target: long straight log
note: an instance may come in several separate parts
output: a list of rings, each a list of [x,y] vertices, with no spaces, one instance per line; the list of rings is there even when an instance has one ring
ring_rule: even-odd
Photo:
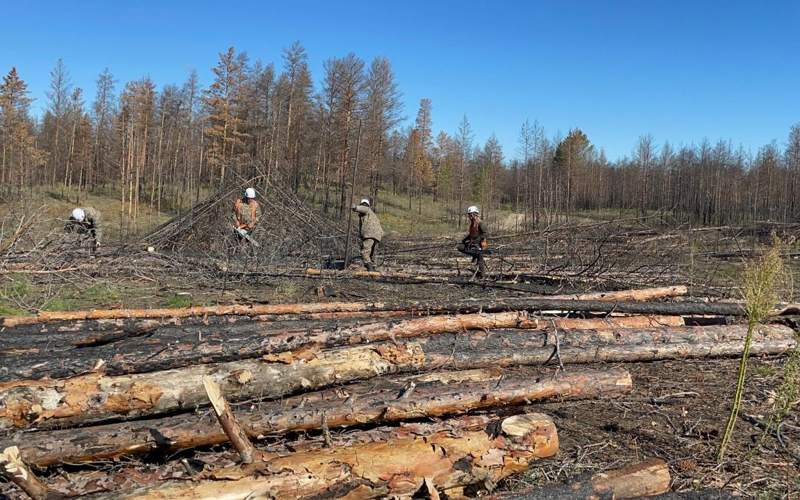
[[[203,328],[193,325],[186,327],[173,326],[150,329],[145,324],[136,330],[98,334],[93,332],[70,335],[67,340],[63,334],[28,336],[13,335],[5,338],[5,345],[0,350],[0,382],[22,379],[61,378],[73,376],[91,371],[102,361],[102,371],[110,376],[178,368],[195,364],[239,360],[308,347],[332,347],[479,329],[520,328],[539,331],[547,328],[570,329],[609,329],[683,325],[682,317],[675,316],[639,316],[596,319],[548,318],[531,317],[526,312],[509,312],[428,317],[363,324],[347,323],[334,323],[322,328],[301,328],[291,322],[277,324],[252,322],[227,326],[213,325]]]
[[[523,404],[550,398],[575,399],[619,396],[633,389],[630,374],[620,367],[607,370],[572,370],[555,374],[535,368],[516,369],[483,369],[425,374],[399,378],[383,378],[323,391],[308,393],[281,400],[261,403],[255,407],[245,406],[234,411],[237,420],[251,439],[272,435],[321,429],[323,420],[331,428],[396,422],[426,417],[438,417]],[[21,444],[20,454],[26,462],[38,466],[114,459],[124,455],[152,453],[170,454],[185,449],[224,443],[227,439],[212,415],[205,412],[201,414],[182,415],[73,429],[34,432],[10,436],[7,441]]]
[[[538,500],[567,499],[586,500],[602,498],[627,499],[659,495],[668,491],[670,487],[670,475],[667,463],[659,459],[652,459],[611,471],[584,475],[563,484],[549,485],[501,494],[493,496],[492,500]]]
[[[173,309],[107,310],[54,313],[44,312],[32,317],[3,317],[0,327],[27,325],[50,321],[65,321],[94,319],[187,317],[209,315],[230,315],[249,316],[303,314],[335,312],[407,311],[411,314],[497,312],[514,310],[537,311],[558,311],[642,314],[657,315],[710,315],[741,316],[745,314],[742,304],[733,302],[647,302],[600,300],[581,300],[538,297],[517,297],[504,299],[482,300],[468,300],[452,303],[445,303],[434,301],[396,302],[285,304],[250,306],[220,306]],[[777,315],[796,312],[800,307],[794,303],[779,307],[770,314]]]
[[[5,327],[55,321],[93,320],[106,319],[141,318],[180,318],[211,315],[219,316],[224,315],[254,316],[265,315],[300,314],[335,312],[357,312],[375,310],[387,310],[381,302],[369,303],[327,302],[329,303],[276,304],[201,306],[182,308],[142,309],[119,309],[76,311],[41,311],[36,316],[4,317],[0,326]]]
[[[215,472],[211,478],[194,482],[174,481],[130,491],[116,491],[95,498],[134,499],[170,498],[175,499],[241,499],[258,497],[295,498],[314,496],[346,497],[352,499],[410,496],[427,488],[429,495],[460,496],[466,486],[483,483],[495,483],[513,473],[526,470],[532,460],[553,456],[558,451],[558,438],[555,426],[550,418],[542,414],[530,413],[506,418],[496,423],[485,417],[458,419],[448,423],[450,429],[427,433],[422,425],[411,431],[401,428],[391,432],[382,440],[298,452],[259,463]]]
[[[657,315],[703,315],[744,316],[743,304],[736,302],[651,302],[563,299],[543,297],[512,297],[503,299],[482,300],[472,299],[455,302],[423,301],[401,302],[288,304],[254,306],[220,306],[207,314],[250,316],[308,314],[320,312],[348,312],[403,311],[416,315],[432,314],[519,311],[551,311],[644,314]],[[186,310],[157,310],[153,309],[135,310],[133,316],[126,316],[129,310],[114,310],[67,313],[79,320],[86,319],[85,315],[101,315],[107,317],[132,318],[161,318],[173,311],[181,317],[189,317],[193,315],[191,311],[203,308],[190,308]],[[3,318],[0,327],[33,324],[51,320],[49,316]],[[794,313],[800,309],[800,304],[783,304],[771,312],[773,316]],[[234,312],[226,313],[226,307]],[[267,312],[267,308],[272,308],[273,312]],[[162,315],[154,314],[154,310]]]
[[[640,289],[624,290],[618,291],[596,292],[583,294],[569,295],[559,295],[549,296],[549,298],[554,299],[589,300],[612,301],[645,301],[671,297],[676,297],[686,295],[689,289],[685,286],[682,285],[678,286],[674,286]]]
[[[384,374],[452,367],[458,369],[543,364],[554,360],[558,352],[563,363],[585,363],[728,356],[741,354],[747,330],[745,325],[681,327],[611,330],[506,330],[437,335],[404,342],[390,342],[318,351],[302,351],[269,358],[271,362],[252,360],[202,365],[157,372],[120,376],[110,376],[93,373],[63,380],[24,380],[0,384],[0,430],[36,426],[42,428],[117,419],[149,416],[189,409],[207,402],[200,381],[204,375],[212,377],[232,401],[255,398],[269,399]],[[783,353],[796,345],[794,330],[781,325],[759,326],[754,335],[751,353]]]

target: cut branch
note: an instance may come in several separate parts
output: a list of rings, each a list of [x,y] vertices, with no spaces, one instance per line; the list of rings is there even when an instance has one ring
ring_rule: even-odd
[[[0,456],[0,473],[9,481],[15,484],[21,489],[31,498],[35,500],[50,500],[62,498],[62,495],[52,491],[34,475],[30,469],[20,457],[19,451],[17,446],[11,446],[4,449]]]
[[[207,395],[211,403],[219,423],[233,446],[238,452],[243,463],[248,464],[253,462],[256,451],[245,432],[239,424],[234,416],[228,403],[223,396],[219,385],[207,376],[203,376],[203,384]]]

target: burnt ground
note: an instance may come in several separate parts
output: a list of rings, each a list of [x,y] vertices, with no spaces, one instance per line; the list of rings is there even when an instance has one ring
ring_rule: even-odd
[[[624,364],[633,376],[634,390],[628,396],[614,400],[591,400],[537,404],[535,408],[554,417],[558,428],[561,450],[555,458],[535,463],[527,473],[509,479],[500,488],[511,491],[528,486],[566,480],[577,475],[620,467],[643,459],[657,457],[669,462],[673,491],[720,489],[748,497],[769,498],[800,498],[800,415],[796,407],[781,428],[781,442],[772,434],[766,434],[753,418],[765,422],[771,414],[776,390],[782,381],[782,367],[787,357],[751,359],[741,413],[725,460],[718,465],[715,455],[730,409],[736,382],[739,360],[690,360]]]
[[[311,262],[292,267],[293,276],[278,276],[283,268],[254,266],[239,274],[220,272],[220,266],[203,259],[198,266],[167,254],[101,255],[87,266],[82,258],[76,271],[62,272],[71,262],[47,267],[47,273],[14,274],[13,270],[2,276],[3,299],[19,313],[30,313],[45,305],[53,309],[71,308],[187,306],[209,304],[384,300],[421,300],[454,301],[466,298],[493,298],[686,283],[696,296],[735,297],[734,288],[742,263],[703,255],[704,262],[688,257],[690,246],[682,241],[666,248],[661,235],[640,234],[638,247],[625,232],[623,240],[611,247],[606,234],[582,244],[585,250],[576,256],[562,250],[577,245],[571,232],[559,242],[560,249],[553,250],[551,240],[541,249],[528,239],[519,242],[524,255],[531,255],[530,261],[519,264],[490,260],[490,271],[517,271],[568,277],[561,281],[490,281],[485,284],[403,284],[343,277],[313,279],[296,277]],[[503,492],[624,466],[648,458],[662,458],[670,464],[673,491],[717,490],[752,498],[800,498],[800,409],[796,400],[779,431],[766,433],[760,423],[769,420],[788,356],[751,359],[742,409],[726,459],[719,465],[714,457],[729,413],[735,387],[739,360],[688,360],[624,364],[633,376],[634,392],[616,400],[554,401],[531,406],[555,418],[562,448],[556,457],[533,464],[528,472],[510,478],[498,486]],[[453,256],[452,249],[391,258],[383,270],[413,272],[417,269],[443,275],[454,267],[435,260]],[[145,471],[153,465],[132,459],[121,464],[96,464],[99,469],[129,466]],[[211,462],[223,459],[226,448],[191,452]],[[725,239],[714,236],[706,251],[728,250],[718,243]],[[63,475],[63,470],[47,471],[50,480]],[[0,482],[0,496],[13,490]],[[800,277],[796,261],[792,272]]]

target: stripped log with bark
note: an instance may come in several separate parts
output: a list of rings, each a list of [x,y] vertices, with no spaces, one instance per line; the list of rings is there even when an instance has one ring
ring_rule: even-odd
[[[631,499],[658,495],[669,491],[671,479],[667,463],[659,459],[651,459],[615,470],[593,474],[587,474],[571,480],[563,484],[549,485],[500,494],[492,497],[493,500],[559,500],[611,498],[616,499]]]
[[[524,312],[495,313],[437,316],[361,324],[347,322],[327,324],[322,328],[290,322],[277,324],[256,322],[219,326],[155,327],[151,324],[143,324],[139,328],[100,334],[94,333],[63,335],[8,335],[0,353],[0,382],[18,379],[61,378],[73,376],[98,369],[106,374],[117,375],[178,368],[200,363],[222,362],[256,357],[274,353],[313,347],[325,348],[479,329],[519,328],[533,330],[550,328],[567,329],[612,329],[683,325],[682,317],[675,316],[639,316],[598,319],[548,318],[532,317]]]
[[[70,425],[149,416],[189,409],[206,403],[205,393],[198,382],[206,375],[221,385],[232,401],[256,398],[268,399],[385,374],[445,368],[462,369],[500,366],[545,364],[556,359],[564,363],[586,363],[728,356],[741,354],[747,332],[746,325],[696,327],[672,327],[608,330],[502,330],[436,335],[403,342],[387,342],[326,350],[312,349],[267,356],[263,359],[200,365],[165,371],[118,376],[93,373],[66,379],[25,380],[0,383],[0,429]],[[796,345],[794,330],[781,325],[765,325],[757,328],[753,336],[751,354],[784,353]]]
[[[359,303],[331,302],[329,303],[279,304],[245,305],[201,306],[182,308],[160,309],[120,309],[77,311],[41,311],[36,316],[10,317],[3,318],[1,326],[5,327],[54,321],[64,321],[106,319],[139,318],[176,318],[180,317],[237,315],[244,316],[251,316],[281,314],[302,314],[326,312],[352,312],[374,310],[386,310],[382,303]]]
[[[293,432],[319,430],[324,422],[331,428],[398,422],[426,417],[442,417],[477,410],[493,409],[554,398],[565,400],[618,396],[630,392],[632,385],[630,373],[620,367],[604,370],[573,370],[557,373],[535,368],[487,369],[436,372],[399,378],[381,378],[328,390],[302,394],[281,400],[243,406],[234,410],[238,422],[251,439]],[[9,436],[7,442],[20,442],[20,454],[26,462],[37,466],[107,460],[130,454],[168,454],[184,449],[225,443],[226,435],[215,424],[214,417],[206,412],[200,414],[178,415],[157,419],[139,420],[82,428],[34,432]]]
[[[665,298],[682,296],[688,294],[688,287],[681,285],[677,286],[671,286],[641,289],[624,290],[618,291],[597,292],[572,295],[557,295],[548,297],[554,299],[588,300],[615,301],[646,301]]]
[[[418,303],[406,304],[397,303],[393,304],[380,302],[364,303],[331,302],[329,303],[234,305],[211,306],[199,306],[184,308],[160,309],[121,309],[74,311],[41,311],[36,316],[7,317],[3,318],[0,327],[10,327],[48,322],[61,321],[160,318],[180,318],[229,315],[248,316],[295,314],[310,314],[340,312],[356,312],[388,310],[406,310],[420,308]],[[609,301],[640,300],[650,300],[656,298],[673,297],[686,294],[688,290],[683,286],[674,286],[648,289],[561,296],[549,297],[556,300],[569,299]],[[381,273],[365,273],[379,275]]]
[[[182,498],[202,499],[270,497],[275,498],[325,496],[355,499],[413,495],[418,492],[427,492],[432,498],[442,493],[452,497],[462,495],[465,486],[484,485],[491,489],[498,481],[513,473],[525,471],[532,460],[553,456],[558,450],[558,437],[554,423],[547,415],[528,413],[498,420],[480,416],[449,420],[443,424],[422,424],[386,430],[381,434],[372,433],[372,441],[334,445],[329,448],[305,450],[240,467],[229,468],[206,474],[195,481],[171,481],[130,491],[117,491],[94,497],[119,499]]]
[[[661,315],[702,315],[745,316],[745,310],[740,302],[647,302],[604,300],[582,300],[541,297],[513,297],[504,299],[480,300],[474,299],[455,302],[427,301],[397,302],[285,304],[254,306],[219,306],[204,308],[170,309],[111,310],[68,312],[62,316],[55,313],[44,313],[30,317],[3,317],[0,328],[6,328],[52,321],[67,321],[100,318],[166,318],[175,313],[180,317],[202,316],[208,314],[248,316],[310,314],[323,313],[393,311],[407,311],[410,315],[515,311],[549,311],[615,313]],[[800,308],[798,304],[784,304],[772,311],[773,316],[796,313]]]

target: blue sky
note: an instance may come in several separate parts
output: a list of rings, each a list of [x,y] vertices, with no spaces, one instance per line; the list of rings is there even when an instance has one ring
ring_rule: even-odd
[[[323,60],[353,52],[367,61],[381,54],[392,61],[405,102],[405,116],[412,120],[421,97],[432,99],[434,129],[454,132],[464,113],[470,118],[477,140],[483,142],[494,132],[502,143],[507,158],[516,156],[520,125],[525,119],[538,120],[550,136],[579,126],[612,159],[630,154],[640,134],[652,134],[658,143],[689,144],[705,138],[729,140],[752,151],[774,139],[783,145],[792,124],[800,121],[800,2],[678,1],[672,0],[599,2],[581,1],[514,2],[462,1],[346,2],[324,1],[266,2],[144,1],[29,1],[3,2],[0,71],[4,74],[14,65],[29,85],[37,110],[43,108],[50,70],[59,57],[63,59],[75,85],[82,87],[90,103],[97,74],[107,66],[121,83],[149,74],[159,85],[182,82],[193,68],[206,85],[218,53],[232,45],[255,59],[280,63],[280,51],[297,39],[306,47],[316,82],[321,78]]]

